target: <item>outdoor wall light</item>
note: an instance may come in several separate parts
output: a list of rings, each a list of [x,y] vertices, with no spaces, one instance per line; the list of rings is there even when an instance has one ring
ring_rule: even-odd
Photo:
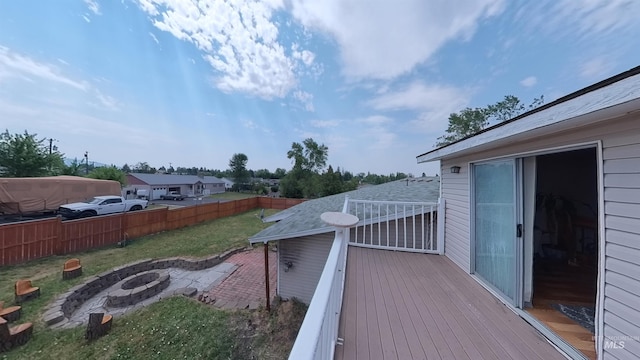
[[[456,174],[460,172],[461,167],[459,166],[452,166],[450,169],[451,173],[452,173]]]
[[[291,261],[287,261],[285,262],[284,263],[284,267],[285,265],[284,271],[286,272],[290,271],[288,270],[293,267],[293,263]]]

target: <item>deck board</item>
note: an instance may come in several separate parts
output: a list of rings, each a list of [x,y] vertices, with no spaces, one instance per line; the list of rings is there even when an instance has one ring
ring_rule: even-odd
[[[530,359],[565,359],[562,355],[533,328],[509,309],[445,256],[398,252],[350,247],[348,257],[344,300],[340,322],[339,335],[344,341],[344,345],[337,345],[335,359],[498,359],[507,358]]]

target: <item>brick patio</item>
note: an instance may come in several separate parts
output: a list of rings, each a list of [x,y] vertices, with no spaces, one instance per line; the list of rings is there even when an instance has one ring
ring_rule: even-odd
[[[237,265],[237,269],[222,282],[216,286],[207,294],[209,298],[213,300],[213,305],[220,308],[229,309],[243,309],[248,308],[253,309],[257,308],[261,305],[265,306],[265,296],[264,249],[261,247],[253,250],[239,253],[232,256],[225,261]],[[277,254],[269,250],[270,300],[276,295],[277,263]]]

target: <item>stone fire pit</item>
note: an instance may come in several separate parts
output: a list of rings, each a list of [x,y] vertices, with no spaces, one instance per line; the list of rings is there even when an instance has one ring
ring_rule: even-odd
[[[170,278],[169,273],[165,270],[150,270],[133,275],[126,278],[119,282],[120,286],[116,286],[116,289],[108,294],[105,306],[110,307],[123,307],[132,305],[149,298],[159,293],[168,287],[170,282]]]

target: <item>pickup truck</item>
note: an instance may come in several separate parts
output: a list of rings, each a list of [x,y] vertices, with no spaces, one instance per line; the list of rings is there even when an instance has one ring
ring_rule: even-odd
[[[147,207],[149,201],[145,200],[133,199],[128,200],[118,196],[97,196],[82,202],[72,203],[60,206],[57,213],[68,219],[82,218],[99,215],[103,215],[124,212],[141,210]]]
[[[184,200],[185,196],[175,191],[172,191],[164,195],[161,195],[160,198],[162,200]]]

